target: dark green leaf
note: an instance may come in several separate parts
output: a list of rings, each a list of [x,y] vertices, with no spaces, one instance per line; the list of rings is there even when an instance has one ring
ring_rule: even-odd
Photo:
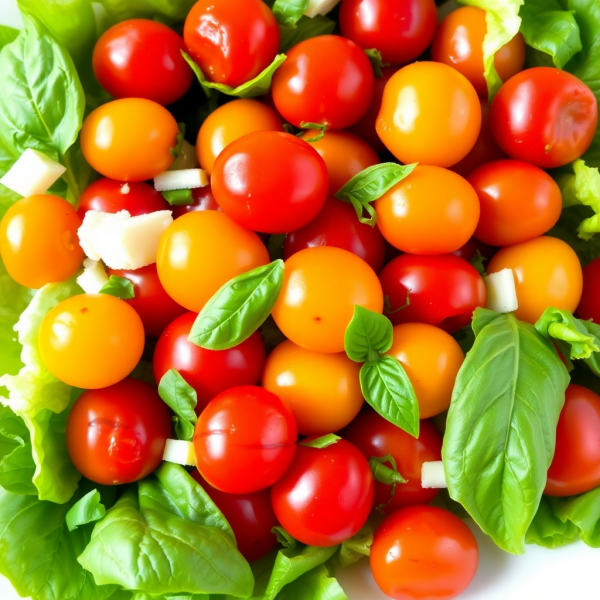
[[[191,189],[183,189],[179,190],[172,190],[161,192],[162,195],[168,203],[172,206],[188,205],[193,204],[194,200]]]
[[[181,156],[183,148],[183,144],[185,139],[186,127],[185,123],[179,121],[178,126],[178,133],[176,137],[176,144],[172,149],[171,147],[169,151],[172,156],[176,160]]]
[[[280,44],[280,51],[284,53],[302,41],[318,36],[331,34],[335,30],[336,22],[324,16],[317,16],[313,18],[302,16],[294,27],[280,26],[281,39]]]
[[[475,255],[471,258],[470,263],[477,271],[482,277],[486,273],[486,269],[484,264],[487,260],[487,258],[483,257],[479,249],[477,249]]]
[[[95,489],[89,492],[74,504],[69,510],[66,515],[66,521],[69,531],[73,531],[79,527],[99,520],[106,514],[106,508],[102,503],[100,493]]]
[[[391,348],[393,341],[393,326],[388,318],[358,305],[354,309],[353,318],[346,329],[344,338],[345,350],[348,357],[355,362],[376,361],[380,355],[386,352]]]
[[[299,445],[312,448],[316,448],[321,449],[326,448],[336,443],[342,438],[332,433],[313,439],[308,441],[305,440],[299,443]]]
[[[283,258],[283,245],[286,239],[286,234],[275,234],[270,236],[267,245],[267,247],[271,261],[274,261]]]
[[[549,231],[548,235],[561,239],[570,245],[577,254],[584,267],[594,259],[600,256],[600,236],[595,236],[590,240],[583,240],[578,235],[578,228],[583,221],[594,216],[594,212],[589,206],[575,206],[567,208],[563,208],[560,218],[556,226]]]
[[[279,24],[285,26],[294,27],[306,10],[310,0],[275,0],[272,10]]]
[[[557,548],[573,542],[579,538],[579,528],[569,521],[564,522],[555,515],[555,508],[560,501],[559,499],[542,496],[539,506],[532,522],[527,531],[525,540],[527,544],[534,544],[548,548]]]
[[[449,511],[464,520],[471,517],[461,504],[451,499],[447,489],[440,489],[431,504],[431,505],[439,507]]]
[[[194,429],[197,418],[195,411],[197,403],[197,393],[175,369],[170,369],[161,379],[158,388],[158,392],[163,401],[172,409],[177,418],[175,428],[178,439],[190,441],[193,439]]]
[[[382,73],[382,68],[389,66],[389,63],[384,63],[382,59],[381,52],[374,48],[372,49],[366,49],[365,52],[371,63],[374,73],[376,77],[381,78],[383,74]]]
[[[279,526],[272,527],[272,533],[276,536],[278,543],[287,548],[297,548],[297,542],[283,527]]]
[[[339,559],[342,567],[346,567],[356,562],[365,556],[369,556],[372,543],[373,543],[373,530],[367,522],[357,534],[348,540],[342,543],[340,548]]]
[[[125,300],[133,299],[135,297],[133,285],[129,279],[117,276],[111,275],[107,283],[100,289],[100,293],[106,294]]]
[[[589,358],[585,359],[585,363],[589,368],[596,376],[600,377],[600,355],[598,352],[594,352]],[[577,320],[595,340],[600,340],[600,326],[596,324],[591,321],[587,321]]]

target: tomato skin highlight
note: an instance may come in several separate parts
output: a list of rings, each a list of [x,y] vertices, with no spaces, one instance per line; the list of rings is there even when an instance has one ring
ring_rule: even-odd
[[[341,543],[356,534],[366,522],[371,508],[373,496],[373,478],[368,462],[356,447],[341,438],[334,444],[322,449],[312,448],[299,445],[293,463],[280,480],[273,486],[271,494],[274,511],[283,528],[300,542],[320,547],[328,547]]]
[[[198,415],[213,398],[230,388],[245,385],[254,385],[259,381],[265,360],[265,347],[260,333],[255,332],[246,340],[237,346],[227,350],[217,351],[204,349],[188,340],[189,333],[198,314],[189,312],[175,319],[164,331],[159,339],[155,349],[153,361],[154,376],[157,384],[169,369],[175,369],[197,393],[198,401],[196,409]]]
[[[74,404],[68,418],[66,436],[68,450],[75,467],[88,479],[104,485],[113,485],[129,483],[146,477],[161,464],[166,440],[172,435],[170,411],[153,387],[141,381],[127,378],[109,387],[85,391]]]
[[[494,98],[491,109],[491,124],[494,137],[504,152],[512,158],[529,162],[544,169],[555,168],[568,164],[583,155],[592,142],[598,123],[598,108],[596,98],[588,87],[576,77],[565,71],[548,67],[536,67],[519,73],[505,83]]]
[[[211,401],[198,418],[193,439],[196,452],[197,468],[208,483],[222,492],[238,494],[255,492],[270,487],[284,474],[292,462],[296,452],[297,426],[290,406],[263,388],[252,386],[239,386],[221,393]]]
[[[272,63],[279,49],[280,35],[275,17],[267,5],[260,0],[199,0],[191,9],[185,21],[183,37],[189,54],[199,66],[208,80],[234,88],[253,79]]]
[[[600,324],[600,258],[597,258],[584,267],[583,272],[583,286],[582,297],[578,306],[577,311],[578,317],[584,320],[588,320],[592,319],[596,324]]]

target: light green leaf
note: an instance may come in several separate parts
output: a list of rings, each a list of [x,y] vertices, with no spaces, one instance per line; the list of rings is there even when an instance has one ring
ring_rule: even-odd
[[[595,548],[600,548],[600,487],[581,495],[558,500],[554,508],[554,512],[563,522],[574,524],[579,530],[581,539],[589,546]]]
[[[349,600],[336,579],[324,565],[319,565],[294,581],[292,585],[285,586],[277,596],[277,600]]]
[[[305,440],[299,443],[299,445],[312,448],[324,449],[336,443],[342,438],[332,433],[330,433],[308,441]]]
[[[555,515],[555,508],[560,501],[560,499],[543,496],[533,520],[527,531],[525,540],[527,544],[534,544],[551,549],[561,547],[574,541],[579,539],[579,528],[569,521],[564,522]]]
[[[19,35],[19,30],[5,25],[0,25],[0,50],[6,45],[12,42]]]
[[[281,526],[274,526],[271,531],[277,537],[277,542],[285,548],[296,548],[298,544],[296,540]]]
[[[193,204],[194,200],[191,189],[183,189],[179,190],[173,190],[165,191],[161,193],[169,205],[173,206],[188,205]]]
[[[348,540],[342,543],[340,548],[339,559],[342,567],[346,567],[356,562],[362,558],[370,555],[370,551],[373,541],[373,531],[368,522],[357,534]]]
[[[108,282],[101,288],[99,293],[106,294],[116,297],[122,300],[126,300],[133,299],[135,296],[133,285],[129,279],[122,277],[110,275]]]
[[[100,520],[106,513],[106,508],[102,503],[100,493],[95,488],[77,501],[69,510],[66,515],[66,521],[69,531],[73,531],[79,527]]]
[[[317,16],[313,18],[302,16],[294,27],[282,26],[279,27],[281,36],[280,47],[280,51],[284,53],[302,41],[323,35],[328,35],[333,33],[336,27],[336,22],[324,16]]]
[[[275,1],[272,7],[272,11],[280,25],[294,27],[303,15],[309,4],[309,0],[275,0]]]
[[[158,389],[158,392],[161,398],[174,412],[176,416],[175,430],[179,439],[191,441],[194,433],[194,426],[197,420],[195,409],[197,402],[197,393],[176,370],[170,369],[161,379]]]

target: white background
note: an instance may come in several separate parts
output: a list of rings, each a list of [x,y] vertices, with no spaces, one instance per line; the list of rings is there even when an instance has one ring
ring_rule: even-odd
[[[470,587],[460,596],[461,600],[600,600],[600,549],[590,549],[580,542],[555,550],[548,550],[534,546],[528,546],[525,556],[512,556],[499,549],[473,525],[480,549],[480,565],[476,576]],[[384,600],[388,598],[378,590],[370,574],[367,559],[352,567],[338,571],[338,578],[350,600]],[[16,0],[0,0],[0,23],[19,26],[20,21],[16,7]],[[7,581],[0,576],[0,600],[17,600],[19,597]]]

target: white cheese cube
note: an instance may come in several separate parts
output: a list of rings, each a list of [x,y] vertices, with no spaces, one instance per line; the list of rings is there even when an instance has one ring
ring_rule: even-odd
[[[0,179],[0,183],[11,190],[24,197],[45,193],[66,171],[65,167],[38,151],[33,149],[27,149],[19,158],[7,173]]]
[[[101,260],[101,256],[95,246],[95,241],[97,237],[102,235],[102,228],[118,222],[124,221],[131,218],[130,212],[124,210],[116,213],[111,213],[89,210],[86,213],[81,226],[78,231],[78,235],[82,249],[89,258],[95,261]]]
[[[196,460],[194,446],[192,442],[183,440],[167,439],[163,455],[163,460],[169,462],[187,466],[196,466]]]
[[[304,14],[308,17],[313,18],[318,15],[325,15],[331,11],[338,3],[341,0],[309,0],[308,6]]]
[[[179,156],[175,159],[169,168],[169,171],[198,168],[198,163],[195,146],[184,140]]]
[[[184,189],[191,189],[203,187],[209,184],[209,180],[206,171],[199,169],[184,169],[173,171],[167,171],[154,178],[154,187],[158,192]]]
[[[99,293],[102,288],[107,283],[109,279],[104,268],[104,266],[101,262],[86,258],[83,263],[84,271],[76,280],[79,286],[83,289],[85,293],[92,294]]]
[[[429,462],[424,462],[422,465],[421,482],[422,488],[432,488],[439,489],[447,487],[445,475],[442,461],[433,461]]]
[[[504,270],[488,275],[484,279],[487,291],[487,299],[486,308],[499,313],[506,313],[514,311],[518,308],[518,304],[514,274],[512,269],[503,269]]]

